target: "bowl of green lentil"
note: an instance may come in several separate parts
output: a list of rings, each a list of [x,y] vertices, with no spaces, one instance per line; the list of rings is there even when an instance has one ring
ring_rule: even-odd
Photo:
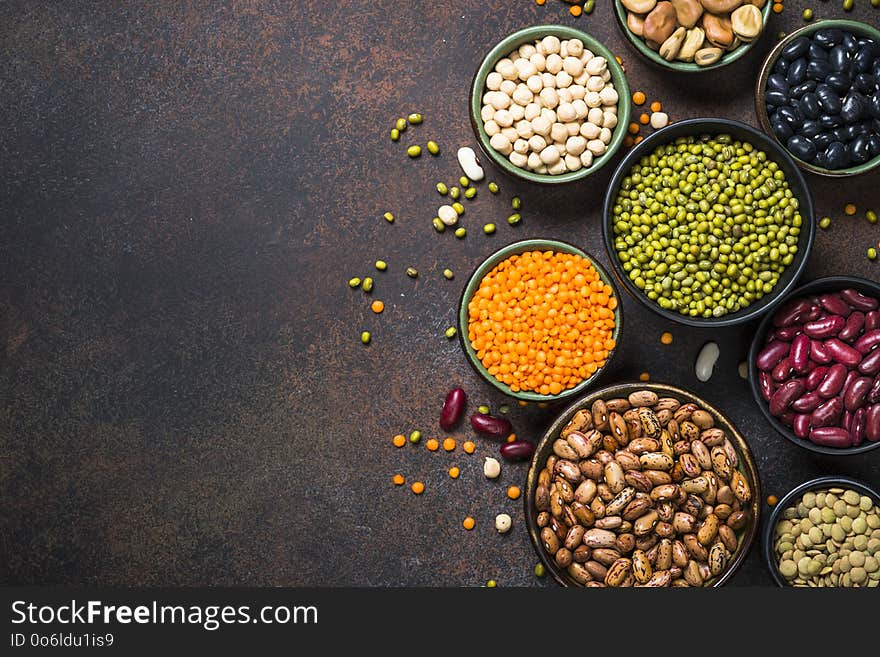
[[[842,586],[877,587],[880,583],[880,493],[858,480],[841,476],[823,476],[803,483],[788,492],[774,507],[763,528],[762,537],[763,556],[775,583],[781,587],[838,587]]]
[[[560,184],[581,180],[598,171],[610,161],[623,143],[630,118],[631,108],[629,100],[630,92],[623,68],[609,49],[594,37],[580,30],[562,25],[539,25],[526,28],[510,34],[499,42],[486,54],[476,72],[469,93],[470,121],[477,142],[484,156],[505,173],[515,178],[541,184]],[[610,128],[611,134],[604,151],[595,155],[590,162],[577,169],[555,174],[541,173],[516,165],[490,144],[491,138],[486,129],[482,116],[483,100],[487,90],[487,80],[497,64],[518,48],[540,41],[546,37],[555,37],[561,40],[578,40],[582,43],[584,51],[590,51],[597,58],[604,58],[609,81],[619,100],[615,103],[616,123]]]
[[[774,308],[795,285],[804,268],[815,237],[815,222],[812,199],[802,174],[789,154],[770,137],[743,123],[717,118],[683,120],[654,133],[631,150],[614,173],[605,198],[603,233],[612,266],[624,286],[645,306],[669,320],[697,327],[719,327],[745,323]]]

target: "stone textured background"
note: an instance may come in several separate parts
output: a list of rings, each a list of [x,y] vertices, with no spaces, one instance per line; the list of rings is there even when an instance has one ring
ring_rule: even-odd
[[[466,92],[479,58],[502,36],[527,25],[558,22],[591,31],[624,59],[631,87],[661,101],[673,119],[714,115],[754,122],[752,88],[761,60],[782,30],[800,25],[801,4],[790,0],[751,54],[725,70],[687,79],[649,68],[622,39],[609,0],[599,0],[595,14],[576,19],[556,0],[539,7],[529,0],[477,2],[306,2],[158,3],[11,2],[0,5],[0,218],[0,496],[0,581],[7,584],[479,585],[491,576],[504,585],[553,585],[532,575],[535,556],[522,521],[521,503],[505,499],[506,485],[524,482],[526,465],[506,466],[501,479],[490,484],[480,474],[482,459],[497,447],[480,439],[474,456],[391,448],[391,435],[416,429],[438,436],[437,415],[448,387],[462,385],[475,405],[504,401],[467,366],[457,343],[443,338],[468,274],[490,251],[521,237],[556,237],[579,244],[607,263],[599,230],[601,204],[613,167],[565,189],[538,189],[488,172],[503,188],[497,197],[482,188],[463,219],[471,234],[463,241],[434,233],[435,181],[457,179],[456,147],[474,142],[467,117]],[[715,332],[691,330],[664,322],[626,297],[626,332],[609,383],[649,371],[653,378],[689,387],[726,411],[751,441],[766,492],[779,495],[809,476],[840,471],[880,485],[878,454],[850,459],[821,459],[786,442],[766,424],[736,372],[754,326]],[[805,279],[836,272],[880,278],[864,251],[880,237],[880,227],[841,214],[845,201],[880,210],[880,173],[843,183],[809,177],[819,216],[833,215],[833,228],[820,231]],[[691,366],[700,346],[713,337],[723,346],[721,360],[709,384],[697,383]],[[536,438],[555,413],[535,406],[510,412],[518,435]],[[363,292],[346,287],[354,276],[373,275],[386,312],[375,317]],[[732,584],[772,584],[755,548]],[[421,111],[426,120],[394,145],[387,136],[395,117]],[[443,156],[408,160],[404,146],[434,138]],[[427,483],[421,498],[389,483],[395,471]],[[514,230],[504,223],[513,193],[524,199],[524,222]],[[514,516],[514,530],[500,537],[490,525],[503,509]],[[878,24],[880,13],[861,0],[851,15]],[[839,3],[812,3],[818,19],[843,13]],[[468,513],[479,523],[472,533],[460,528]],[[478,228],[489,220],[500,226],[489,238]],[[676,336],[670,348],[658,343],[664,329]],[[377,257],[390,263],[385,274],[371,269]],[[374,334],[367,349],[357,337],[366,328]],[[455,482],[445,472],[454,462],[463,472]],[[407,265],[420,269],[417,281],[404,276]],[[451,283],[439,274],[445,266],[457,272]],[[380,217],[388,209],[398,218],[391,226]]]

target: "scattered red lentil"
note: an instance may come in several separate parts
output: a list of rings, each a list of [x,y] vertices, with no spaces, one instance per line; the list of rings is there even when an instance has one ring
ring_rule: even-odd
[[[783,4],[781,3],[774,3],[772,7],[773,12],[777,14],[781,13],[783,10]]]
[[[770,506],[775,506],[778,502],[778,498],[774,495],[769,495],[767,498],[767,504]]]
[[[510,433],[512,434],[508,435],[506,441],[509,443],[515,442],[517,438],[515,433]]]
[[[643,139],[644,138],[640,135],[638,136],[636,136],[634,140],[634,144],[639,144]]]
[[[662,105],[659,101],[655,101],[651,103],[650,108],[652,112],[660,112],[662,109]]]
[[[426,441],[426,446],[429,451],[437,451],[439,447],[439,443],[436,439],[432,438]]]
[[[636,91],[632,96],[632,100],[634,104],[638,105],[642,105],[646,101],[646,97],[644,93],[640,91]]]
[[[417,495],[421,495],[425,490],[425,486],[422,482],[416,481],[411,485],[411,489],[413,493]]]
[[[649,115],[646,113],[642,113],[639,117],[639,121],[642,125],[646,125],[649,123],[650,119]]]
[[[405,478],[400,474],[395,474],[392,479],[393,483],[397,486],[403,485],[405,482]]]
[[[669,332],[665,332],[661,334],[660,340],[662,344],[667,345],[672,344],[673,340],[673,335]]]
[[[472,530],[475,525],[475,521],[472,517],[468,516],[463,520],[462,524],[465,530]]]
[[[471,454],[474,453],[475,449],[475,444],[471,441],[467,441],[463,443],[463,449],[467,454]]]
[[[406,438],[402,434],[398,434],[393,437],[392,441],[395,447],[402,448],[406,443]]]
[[[507,495],[510,499],[515,500],[519,498],[521,494],[520,488],[516,486],[510,486],[507,491]]]
[[[629,124],[628,129],[629,133],[633,135],[637,134],[640,130],[640,127],[638,123],[633,122]]]
[[[446,437],[443,442],[443,447],[445,451],[453,451],[456,446],[456,441],[451,437]]]
[[[645,382],[646,382],[650,380],[650,374],[647,372],[642,372],[639,377],[640,381]]]
[[[371,305],[371,309],[374,313],[379,314],[383,312],[384,308],[384,303],[380,300],[374,300]]]
[[[846,215],[851,216],[856,214],[857,208],[855,204],[849,203],[844,206],[844,211]]]
[[[634,145],[634,141],[631,135],[626,135],[623,141],[623,145],[628,148],[633,146]]]
[[[460,473],[460,469],[456,466],[452,466],[449,470],[448,473],[451,478],[455,479],[459,477]]]
[[[579,5],[572,5],[569,10],[571,15],[575,17],[577,17],[581,16],[583,10],[581,6]]]

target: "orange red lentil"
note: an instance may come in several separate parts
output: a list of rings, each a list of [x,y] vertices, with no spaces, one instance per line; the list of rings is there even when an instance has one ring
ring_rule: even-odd
[[[412,484],[411,489],[413,493],[417,495],[421,495],[425,489],[425,485],[421,482],[417,481]]]
[[[397,486],[403,485],[405,482],[405,478],[400,474],[395,474],[392,479],[394,484]]]
[[[426,446],[429,451],[437,451],[439,447],[439,443],[436,439],[432,438],[426,442]]]
[[[578,5],[572,5],[569,10],[571,15],[575,17],[580,17],[583,11],[582,7]]]
[[[633,103],[637,105],[642,105],[646,101],[646,97],[644,93],[640,91],[636,91],[632,97]]]
[[[463,450],[468,454],[473,454],[476,447],[474,442],[470,441],[463,442]]]
[[[652,112],[660,112],[662,109],[662,105],[659,101],[655,101],[651,103],[650,108]]]
[[[662,344],[667,345],[672,344],[673,340],[673,335],[669,332],[665,332],[661,334],[660,340]]]
[[[509,499],[514,500],[518,499],[521,495],[521,491],[519,487],[515,486],[510,486],[507,491],[507,495]]]
[[[454,450],[456,446],[456,441],[451,437],[446,437],[443,442],[443,449],[448,452]]]
[[[551,251],[530,251],[505,259],[483,278],[468,305],[468,336],[472,347],[489,374],[509,386],[513,392],[526,390],[545,395],[555,395],[589,378],[606,363],[609,353],[617,346],[614,339],[616,299],[610,286],[604,283],[590,261],[580,255]]]
[[[472,517],[468,516],[463,520],[462,524],[465,530],[472,530],[475,525],[475,521]]]
[[[452,466],[448,471],[449,476],[454,479],[458,478],[460,474],[460,469],[456,466]]]
[[[394,446],[399,448],[403,447],[406,443],[406,438],[402,434],[398,434],[393,437],[392,441]]]

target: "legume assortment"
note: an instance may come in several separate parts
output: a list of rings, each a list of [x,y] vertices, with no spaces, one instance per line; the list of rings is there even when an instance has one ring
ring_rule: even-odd
[[[739,311],[772,292],[784,270],[792,262],[798,250],[798,238],[803,222],[798,203],[777,163],[750,144],[725,135],[682,137],[658,148],[638,164],[623,179],[612,209],[614,248],[625,272],[636,287],[662,308],[693,317],[719,317]]]

